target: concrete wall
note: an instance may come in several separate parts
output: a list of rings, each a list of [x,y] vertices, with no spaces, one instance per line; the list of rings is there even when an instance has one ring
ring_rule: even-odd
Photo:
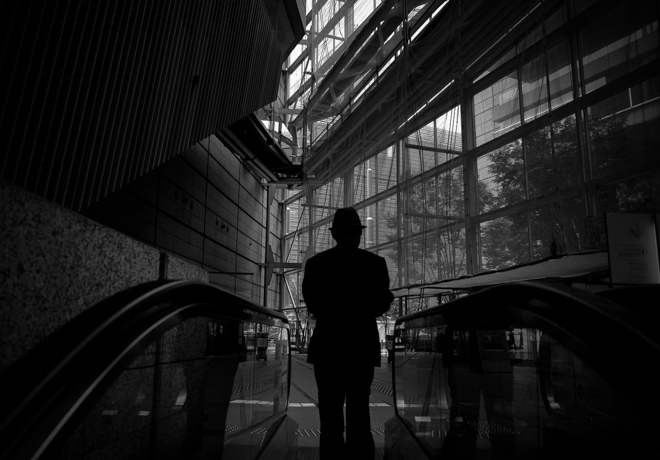
[[[160,278],[200,280],[210,282],[256,303],[263,304],[263,282],[267,240],[273,250],[275,262],[280,260],[281,210],[282,193],[278,192],[269,207],[265,186],[213,135],[141,178],[79,213],[64,208],[19,187],[3,183],[0,189],[0,207],[2,248],[0,254],[0,372],[57,328],[88,307],[113,294],[135,285]],[[281,275],[274,275],[269,285],[267,307],[280,309]],[[267,209],[271,214],[269,235],[266,231]]]
[[[73,317],[101,300],[132,286],[161,278],[208,281],[209,274],[199,267],[147,245],[15,186],[0,182],[0,217],[2,221],[0,228],[0,274],[0,372],[4,370],[20,356]]]

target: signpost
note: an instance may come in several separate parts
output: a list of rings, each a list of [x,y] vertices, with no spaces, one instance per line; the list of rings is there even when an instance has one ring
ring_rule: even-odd
[[[606,213],[606,223],[609,261],[612,284],[653,284],[660,283],[660,266],[658,248],[657,224],[658,219],[656,215],[649,214]]]

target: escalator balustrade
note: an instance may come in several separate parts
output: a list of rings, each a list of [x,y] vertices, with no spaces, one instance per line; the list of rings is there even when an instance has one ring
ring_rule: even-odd
[[[396,321],[395,336],[405,345],[395,353],[393,368],[397,415],[386,423],[386,454],[388,459],[500,459],[643,458],[656,451],[654,437],[658,429],[657,412],[659,406],[651,370],[660,357],[658,342],[644,317],[636,312],[598,296],[534,283],[521,283],[488,289],[426,311],[400,318]]]
[[[3,403],[2,458],[113,459],[223,459],[283,458],[295,451],[295,423],[287,416],[290,370],[288,323],[283,315],[252,304],[209,285],[187,282],[168,282],[140,286],[105,301],[76,318],[19,361],[3,375],[2,394],[13,396]]]

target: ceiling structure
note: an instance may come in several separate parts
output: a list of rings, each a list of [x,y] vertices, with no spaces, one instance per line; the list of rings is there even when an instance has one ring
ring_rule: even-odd
[[[435,2],[414,1],[400,2],[385,0],[369,21],[363,24],[343,53],[317,84],[304,111],[291,124],[299,129],[305,123],[337,117],[325,133],[313,141],[306,156],[305,171],[311,177],[326,180],[347,170],[366,157],[392,144],[397,137],[429,122],[443,109],[448,110],[458,103],[458,95],[450,83],[457,79],[473,77],[483,70],[474,62],[486,52],[495,56],[511,45],[502,33],[529,15],[540,16],[557,5],[558,1],[544,1],[529,14],[530,8],[539,1],[517,0],[507,2],[491,2],[487,0]],[[365,81],[390,57],[397,53],[403,55],[403,59],[397,57],[375,84],[370,87],[357,107],[351,107],[351,96],[361,90],[355,87],[356,82]],[[440,88],[445,90],[443,97],[437,97]],[[404,25],[404,17],[409,17]]]

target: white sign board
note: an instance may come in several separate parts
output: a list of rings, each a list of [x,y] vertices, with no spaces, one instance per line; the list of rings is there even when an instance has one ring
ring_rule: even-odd
[[[656,217],[652,214],[640,214],[606,213],[606,221],[609,261],[611,276],[611,283],[616,284],[649,284],[660,283],[660,266],[658,254],[658,240],[656,234]]]

